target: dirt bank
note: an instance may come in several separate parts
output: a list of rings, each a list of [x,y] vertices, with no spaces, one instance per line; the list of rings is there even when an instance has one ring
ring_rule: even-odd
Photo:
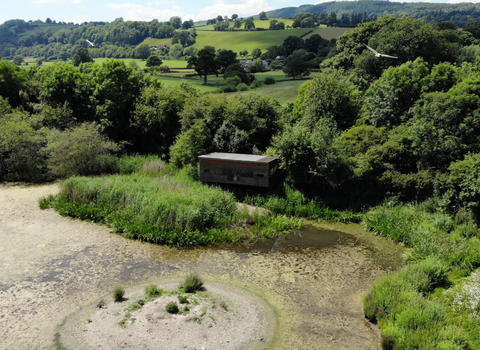
[[[181,250],[128,240],[110,232],[107,227],[62,217],[52,210],[43,211],[38,208],[38,199],[59,190],[57,185],[29,186],[4,186],[0,187],[0,317],[0,349],[49,349],[57,347],[55,337],[65,319],[82,309],[96,303],[110,293],[115,284],[129,287],[170,278],[183,278],[190,270],[198,273],[207,281],[213,281],[239,287],[266,300],[276,316],[277,326],[270,349],[378,349],[378,338],[363,322],[361,299],[371,282],[390,267],[374,259],[376,248],[347,244],[324,248],[302,248],[264,253],[253,251],[238,252],[228,248],[205,248]],[[388,256],[399,255],[393,246],[381,246]]]

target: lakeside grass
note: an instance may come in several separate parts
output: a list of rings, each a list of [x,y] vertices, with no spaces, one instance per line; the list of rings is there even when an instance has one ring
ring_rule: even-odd
[[[364,297],[364,311],[367,318],[378,325],[383,334],[382,338],[383,348],[392,349],[480,349],[480,327],[478,323],[480,316],[480,290],[472,288],[472,283],[480,280],[480,270],[475,271],[480,265],[480,232],[476,224],[466,211],[460,211],[453,218],[446,214],[429,210],[428,205],[418,206],[398,205],[386,202],[382,205],[367,212],[364,217],[364,223],[367,228],[398,243],[403,243],[409,248],[406,257],[408,264],[403,269],[379,279],[373,283],[369,294]]]
[[[40,209],[53,208],[63,215],[106,224],[125,237],[145,241],[173,246],[185,246],[208,245],[223,242],[235,243],[240,240],[254,241],[263,237],[278,237],[302,226],[302,220],[281,215],[266,216],[237,209],[237,203],[232,193],[208,186],[192,178],[189,169],[177,170],[163,163],[157,156],[124,156],[118,160],[118,170],[120,174],[100,177],[72,177],[65,181],[58,195],[44,198],[40,201]],[[252,224],[252,216],[255,220],[253,225],[245,225],[247,221]]]

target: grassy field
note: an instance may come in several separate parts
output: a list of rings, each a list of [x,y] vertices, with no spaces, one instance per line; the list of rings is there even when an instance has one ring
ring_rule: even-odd
[[[171,60],[163,60],[163,63],[171,68],[186,68],[187,66],[187,61]],[[130,64],[136,64],[140,69],[146,68],[146,60],[136,59],[118,59],[124,61],[127,65]],[[107,58],[96,58],[94,59],[95,63],[101,64],[110,59]]]
[[[266,85],[256,89],[248,91],[246,92],[252,92],[265,95],[270,96],[277,100],[281,105],[285,105],[290,102],[294,102],[298,95],[298,89],[301,85],[307,81],[302,79],[303,80],[293,80],[281,81],[276,83],[272,85]],[[245,92],[238,92],[241,93],[247,93]]]
[[[273,45],[280,45],[289,36],[300,36],[304,35],[312,29],[301,28],[303,29],[295,29],[272,31],[247,31],[225,32],[203,31],[198,33],[196,44],[194,46],[198,48],[202,48],[206,45],[210,45],[218,49],[228,49],[237,52],[244,50],[251,52],[253,49],[258,48],[264,51],[269,47]]]
[[[340,36],[346,32],[351,30],[355,28],[345,27],[319,27],[321,28],[316,28],[310,33],[304,36],[303,39],[305,39],[315,34],[317,34],[326,39],[338,38]]]
[[[270,21],[274,20],[285,23],[285,26],[292,26],[293,22],[294,21],[290,19],[278,18],[269,18],[268,20],[264,20],[254,19],[255,28],[261,28],[268,29],[270,25]],[[214,31],[214,25],[207,25],[204,23],[197,25],[194,27],[199,31]],[[230,21],[230,28],[233,28],[234,23]],[[245,29],[243,23],[240,29]]]
[[[188,83],[194,85],[197,90],[201,93],[216,92],[220,86],[223,85],[223,77],[209,76],[207,85],[203,85],[203,79],[198,76],[188,77],[184,77],[183,80],[180,76],[176,75],[171,75],[167,76],[163,75],[159,77],[159,79],[163,85],[167,86],[180,84],[183,81]]]

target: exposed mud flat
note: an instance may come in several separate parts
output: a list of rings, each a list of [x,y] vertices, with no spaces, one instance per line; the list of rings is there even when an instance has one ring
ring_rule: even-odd
[[[103,226],[62,217],[52,210],[41,211],[37,205],[40,198],[58,191],[58,185],[26,186],[1,185],[0,193],[0,349],[44,349],[59,348],[58,334],[65,319],[96,303],[110,293],[114,286],[121,285],[127,288],[171,278],[182,278],[191,271],[197,272],[205,280],[235,286],[264,299],[273,311],[276,321],[276,330],[268,349],[379,349],[378,338],[363,321],[361,298],[373,280],[401,264],[401,250],[388,242],[364,232],[358,225],[342,225],[318,224],[326,230],[348,232],[354,236],[339,235],[339,239],[329,244],[314,247],[295,243],[275,242],[265,243],[268,248],[242,249],[230,247],[202,248],[182,250],[124,239]]]

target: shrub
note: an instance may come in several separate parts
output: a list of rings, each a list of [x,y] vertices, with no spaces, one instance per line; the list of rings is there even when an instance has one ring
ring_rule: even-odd
[[[240,91],[248,91],[249,89],[248,85],[245,84],[245,83],[241,83],[237,85],[237,90]]]
[[[151,298],[159,296],[162,294],[163,294],[163,290],[159,288],[154,284],[151,284],[146,287],[145,294],[147,297]]]
[[[183,296],[179,295],[178,298],[180,304],[188,304],[189,302],[187,297],[185,296]]]
[[[269,85],[275,84],[276,81],[275,80],[273,77],[266,77],[264,80],[264,84]]]
[[[263,83],[259,80],[255,79],[255,81],[254,79],[250,85],[251,88],[257,88],[261,86],[262,84]]]
[[[179,310],[177,303],[172,301],[173,302],[169,302],[166,306],[165,309],[168,313],[172,314],[176,314],[180,311]]]
[[[203,289],[203,282],[200,277],[196,274],[194,273],[190,273],[186,278],[181,287],[186,293],[194,293]]]
[[[56,176],[65,178],[75,175],[92,175],[101,173],[101,160],[100,156],[102,156],[118,149],[117,145],[102,135],[99,130],[99,127],[91,123],[85,123],[77,127],[60,135],[58,139],[49,144],[47,149],[49,154],[48,164],[52,173]]]
[[[125,292],[124,288],[120,286],[116,286],[113,291],[113,297],[115,302],[119,302],[123,301],[124,296]]]

